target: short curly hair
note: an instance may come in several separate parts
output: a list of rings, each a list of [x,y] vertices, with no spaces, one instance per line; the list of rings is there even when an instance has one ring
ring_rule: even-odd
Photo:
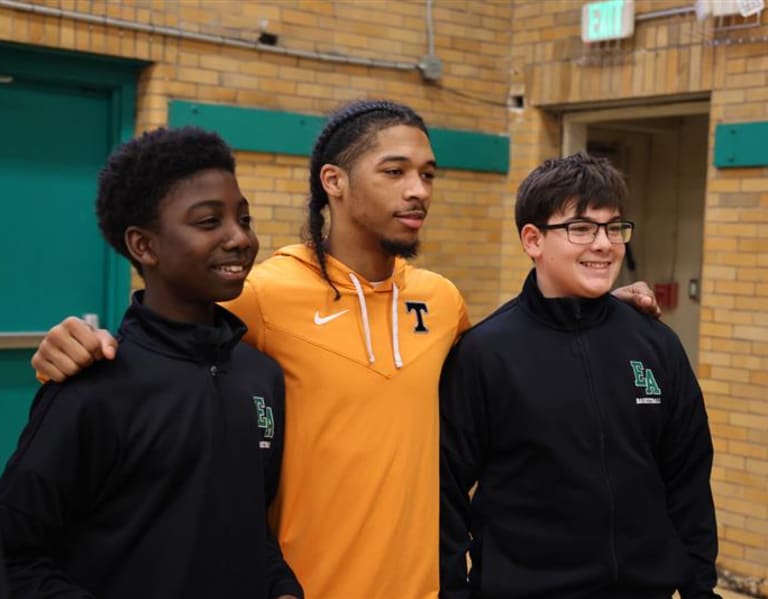
[[[131,256],[125,242],[125,232],[129,226],[150,227],[157,223],[159,203],[176,183],[200,171],[208,169],[221,169],[235,174],[235,160],[231,149],[218,134],[195,127],[189,126],[175,129],[160,128],[147,132],[115,149],[99,174],[96,210],[99,226],[104,237],[115,250],[130,260],[141,273],[141,268]]]

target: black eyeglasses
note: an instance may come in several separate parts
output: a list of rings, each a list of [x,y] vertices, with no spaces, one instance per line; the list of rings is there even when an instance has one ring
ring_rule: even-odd
[[[541,230],[565,229],[566,231],[568,240],[572,243],[582,245],[587,245],[594,242],[601,227],[605,228],[607,238],[613,244],[620,244],[629,242],[631,238],[634,227],[634,222],[627,220],[621,220],[602,223],[586,220],[577,220],[563,223],[548,225],[536,225]]]

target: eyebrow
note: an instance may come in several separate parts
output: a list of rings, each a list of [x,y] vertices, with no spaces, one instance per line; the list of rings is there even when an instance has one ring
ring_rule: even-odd
[[[384,155],[378,162],[378,164],[382,164],[388,162],[412,162],[412,159],[410,157],[399,155]],[[426,166],[431,166],[437,169],[437,165],[436,160],[432,159],[426,162]]]
[[[611,218],[607,221],[602,222],[583,216],[575,216],[567,219],[562,223],[583,222],[588,222],[600,224],[607,223],[623,221],[627,219],[621,215]]]
[[[220,199],[212,198],[210,199],[202,200],[194,204],[188,208],[188,213],[196,209],[209,207],[212,208],[218,207],[224,203],[224,201]],[[238,203],[248,205],[248,199],[244,196],[242,194]]]

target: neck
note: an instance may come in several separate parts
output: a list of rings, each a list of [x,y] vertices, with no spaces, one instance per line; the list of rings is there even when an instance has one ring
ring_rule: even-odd
[[[353,242],[349,240],[343,242],[329,233],[326,243],[326,252],[369,281],[382,281],[391,276],[394,270],[395,258],[385,253],[376,241],[373,246]]]
[[[215,305],[211,303],[187,302],[180,302],[174,297],[170,297],[161,290],[156,290],[147,281],[143,302],[144,306],[163,318],[177,322],[193,324],[214,325],[214,311]]]

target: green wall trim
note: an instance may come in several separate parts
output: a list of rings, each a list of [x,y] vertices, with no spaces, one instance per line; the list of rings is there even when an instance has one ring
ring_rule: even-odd
[[[720,168],[753,167],[768,166],[768,145],[766,141],[768,137],[768,121],[759,121],[757,122],[718,124],[715,131],[714,166]]]
[[[135,133],[136,91],[137,76],[140,69],[152,63],[144,61],[10,43],[0,42],[0,73],[12,76],[19,81],[75,86],[111,92],[113,112],[112,130],[107,132],[112,147],[131,139]],[[108,254],[106,263],[105,306],[107,311],[101,323],[102,326],[116,331],[130,300],[130,263],[109,246],[105,243],[105,250]]]
[[[218,132],[235,150],[306,156],[310,155],[314,140],[322,129],[326,119],[316,115],[214,104],[209,104],[172,100],[169,104],[169,126],[174,127],[193,125]],[[429,128],[430,136],[439,167],[446,169],[507,173],[509,168],[510,148],[509,136],[451,129]]]

